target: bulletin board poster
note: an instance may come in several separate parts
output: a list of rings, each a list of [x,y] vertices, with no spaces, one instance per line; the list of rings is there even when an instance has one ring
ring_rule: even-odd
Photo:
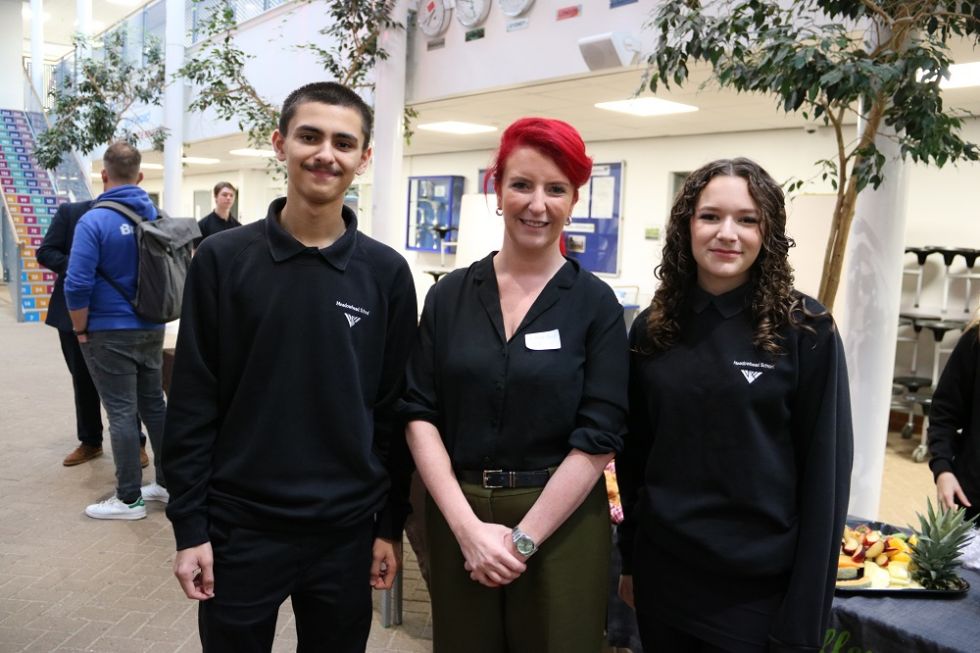
[[[579,200],[573,210],[570,225],[565,228],[565,240],[567,256],[575,259],[585,268],[597,274],[619,275],[620,236],[621,232],[624,162],[595,164],[589,182],[579,189]]]

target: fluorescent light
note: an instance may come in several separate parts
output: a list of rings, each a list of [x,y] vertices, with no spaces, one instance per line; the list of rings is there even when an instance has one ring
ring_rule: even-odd
[[[625,100],[595,103],[594,107],[601,109],[645,117],[698,111],[698,107],[664,100],[652,97],[643,97]]]
[[[164,166],[162,164],[152,163],[142,163],[140,167],[144,170],[163,170]]]
[[[496,127],[471,123],[452,121],[444,121],[417,125],[417,129],[460,135],[464,135],[493,132],[497,130]]]
[[[203,157],[196,157],[186,156],[182,157],[182,161],[189,164],[212,165],[220,163],[220,159]]]
[[[940,87],[944,89],[962,88],[976,86],[980,86],[980,62],[974,62],[970,63],[956,64],[951,65],[949,69],[950,75],[949,79],[943,79],[940,83]]]
[[[275,152],[273,150],[269,150],[250,148],[242,148],[240,149],[234,149],[229,151],[229,153],[236,156],[251,157],[263,157],[270,158],[275,156]]]
[[[136,7],[145,3],[147,0],[106,0],[107,3],[119,6],[128,7]]]

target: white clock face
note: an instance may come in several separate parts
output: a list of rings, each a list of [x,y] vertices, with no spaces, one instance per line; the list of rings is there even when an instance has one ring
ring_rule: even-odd
[[[445,32],[449,25],[451,18],[451,10],[447,9],[444,4],[444,0],[421,0],[418,11],[418,25],[422,33],[430,37],[435,37],[440,35]]]
[[[461,25],[468,28],[475,27],[484,22],[489,12],[492,0],[456,0],[455,6],[456,16]]]
[[[534,0],[498,0],[502,12],[505,16],[512,17],[517,17],[522,15],[528,11],[532,5]]]

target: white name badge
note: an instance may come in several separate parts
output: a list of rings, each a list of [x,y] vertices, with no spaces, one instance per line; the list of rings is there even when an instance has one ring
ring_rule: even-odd
[[[525,343],[528,350],[556,350],[561,348],[560,335],[558,329],[535,333],[527,333],[525,336]]]

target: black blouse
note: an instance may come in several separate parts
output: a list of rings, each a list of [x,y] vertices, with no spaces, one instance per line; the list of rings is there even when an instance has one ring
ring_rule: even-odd
[[[627,402],[628,348],[622,308],[609,286],[569,259],[546,285],[509,341],[506,340],[492,254],[467,268],[452,272],[432,287],[426,298],[417,340],[407,371],[407,389],[400,411],[404,420],[425,420],[437,426],[455,470],[503,469],[508,470],[531,470],[557,466],[572,448],[591,454],[618,452],[622,445]]]
[[[665,553],[674,569],[699,569],[717,579],[718,587],[734,595],[755,582],[783,587],[784,599],[774,618],[770,638],[788,648],[817,646],[832,597],[840,539],[847,508],[853,445],[847,376],[842,344],[830,318],[806,319],[812,330],[787,327],[780,333],[784,355],[772,356],[753,347],[754,322],[749,307],[751,284],[746,285],[716,297],[695,288],[682,316],[680,341],[667,351],[653,353],[646,329],[646,311],[635,320],[631,336],[630,416],[626,450],[616,459],[626,518],[621,545],[626,573],[631,567],[633,535],[638,527]],[[815,300],[804,297],[807,308],[815,314],[823,310]]]

